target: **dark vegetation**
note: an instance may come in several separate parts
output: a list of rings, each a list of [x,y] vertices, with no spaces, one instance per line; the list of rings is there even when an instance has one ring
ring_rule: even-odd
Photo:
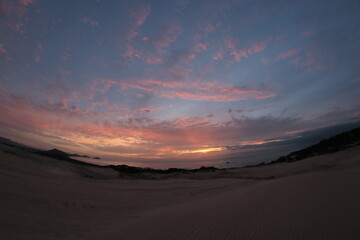
[[[208,167],[203,166],[197,169],[192,169],[172,168],[166,169],[164,170],[160,169],[146,168],[136,167],[125,165],[110,165],[107,167],[109,167],[121,173],[135,174],[144,173],[166,174],[173,173],[186,173],[207,172],[219,170],[217,168],[213,167],[212,166]]]
[[[360,127],[346,132],[341,133],[327,139],[322,140],[317,144],[311,146],[298,151],[293,152],[285,156],[280,157],[276,160],[269,163],[270,164],[278,163],[283,162],[292,162],[300,160],[314,156],[332,153],[344,150],[354,146],[360,146]]]

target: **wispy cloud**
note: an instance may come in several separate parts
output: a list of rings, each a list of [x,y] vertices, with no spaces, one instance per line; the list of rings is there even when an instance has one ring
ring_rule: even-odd
[[[154,56],[150,56],[146,58],[146,63],[151,64],[161,64],[163,63],[163,59],[160,57]]]
[[[212,59],[219,61],[224,59],[227,55],[232,57],[233,61],[238,62],[245,58],[247,58],[254,54],[259,53],[265,50],[266,46],[266,41],[256,42],[250,44],[250,47],[244,48],[239,48],[237,42],[238,42],[236,39],[229,36],[227,36],[223,38],[223,40],[224,46],[219,46],[218,50],[212,55]]]
[[[241,88],[216,82],[195,82],[173,81],[163,81],[151,79],[146,80],[142,80],[122,82],[120,84],[123,89],[127,89],[131,88],[136,89],[162,97],[173,99],[174,98],[178,98],[187,100],[202,101],[222,102],[239,101],[249,99],[263,99],[275,96],[275,93],[269,90],[257,88],[258,87],[248,88]]]
[[[159,49],[165,48],[169,46],[171,43],[175,42],[180,35],[181,35],[182,31],[181,27],[179,25],[172,23],[174,24],[169,24],[162,29],[158,34],[150,37],[144,37],[143,40],[151,42],[154,45]]]
[[[311,35],[311,32],[309,31],[303,31],[301,34],[301,35],[306,36],[307,36]]]
[[[0,44],[0,54],[4,54],[7,53],[7,50],[1,42]]]
[[[126,51],[121,55],[124,57],[129,58],[136,57],[140,57],[141,53],[140,50],[134,48],[133,46],[127,45],[126,47]]]
[[[226,51],[222,48],[221,47],[212,55],[212,59],[213,59],[218,61],[224,59],[225,55],[226,55]]]
[[[283,52],[276,57],[276,59],[280,60],[288,58],[294,56],[297,52],[298,54],[299,49],[292,49],[288,50],[284,52]]]
[[[151,8],[150,7],[149,5],[142,5],[144,6],[137,7],[133,9],[129,10],[130,17],[131,16],[134,20],[134,25],[137,27],[139,27],[145,24],[147,18],[149,17]]]
[[[228,50],[228,54],[233,57],[233,61],[238,62],[242,60],[240,59],[247,58],[252,55],[263,51],[266,47],[266,43],[265,41],[252,43],[250,47],[246,48],[238,48],[236,39],[228,36],[224,38],[224,43]]]
[[[26,22],[26,16],[25,16],[28,12],[28,8],[30,4],[33,4],[37,1],[33,0],[8,0],[4,1],[1,1],[0,9],[0,13],[3,13],[5,17],[5,21],[7,26],[11,29],[16,31],[19,33],[24,33],[23,28]]]
[[[20,0],[20,3],[25,6],[26,6],[30,4],[35,2],[35,0]]]

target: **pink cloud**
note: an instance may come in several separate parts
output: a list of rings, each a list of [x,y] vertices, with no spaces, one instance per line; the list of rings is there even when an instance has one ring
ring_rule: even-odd
[[[182,31],[181,27],[175,24],[171,24],[169,25],[168,25],[157,35],[153,37],[145,37],[146,41],[150,41],[153,44],[159,49],[168,47],[171,43],[175,42],[180,35],[181,35]]]
[[[176,58],[181,62],[186,64],[191,62],[192,61],[196,59],[197,55],[194,51],[190,50],[187,51],[181,52],[180,51],[177,55],[176,53]]]
[[[35,3],[35,0],[20,0],[20,3],[25,6],[29,5],[30,4]]]
[[[263,99],[275,96],[275,94],[268,92],[256,90],[245,90],[237,88],[231,87],[225,88],[203,89],[199,91],[194,91],[194,92],[186,90],[175,90],[162,92],[160,95],[161,96],[172,99],[177,98],[188,100],[200,101],[223,102],[239,101],[249,99]]]
[[[193,51],[198,52],[202,52],[207,50],[207,45],[206,43],[198,42],[194,45],[193,50]]]
[[[109,79],[97,79],[92,82],[92,86],[90,88],[90,95],[93,95],[99,92],[99,93],[104,94],[108,92],[109,90],[109,89],[118,84],[115,80]]]
[[[81,20],[81,22],[85,23],[91,26],[95,27],[99,26],[99,23],[97,21],[90,19],[92,18],[87,17],[83,17]]]
[[[123,31],[122,33],[123,37],[128,41],[124,44],[128,44],[131,43],[134,39],[134,38],[138,36],[141,30],[140,26],[141,27],[144,23],[145,25],[146,20],[150,14],[150,6],[146,5],[131,9],[128,10],[128,15],[130,16],[132,23],[127,26]]]
[[[40,55],[36,55],[35,57],[34,55],[34,60],[37,64],[38,63],[42,60],[41,59]]]
[[[74,105],[73,104],[70,108],[72,111],[77,112],[79,111],[79,107]]]
[[[123,82],[120,84],[123,89],[133,88],[162,97],[171,99],[176,98],[198,101],[207,101],[220,102],[239,101],[249,99],[262,99],[271,97],[276,95],[272,91],[255,87],[251,88],[240,88],[228,85],[221,85],[217,82],[195,82],[173,81],[165,81],[150,79],[146,80],[142,80],[127,82]]]
[[[251,47],[247,49],[248,54],[250,55],[261,52],[266,48],[266,46],[265,42],[256,42],[258,43],[253,43]]]
[[[50,101],[42,102],[14,96],[0,95],[0,111],[5,114],[0,115],[0,122],[6,131],[12,132],[16,131],[20,133],[18,137],[22,139],[28,134],[32,136],[31,140],[42,138],[42,144],[52,144],[66,150],[59,142],[66,141],[68,145],[75,146],[77,152],[85,150],[110,154],[114,153],[118,156],[124,152],[130,152],[140,158],[148,156],[158,156],[164,158],[177,156],[182,150],[201,149],[222,144],[231,144],[238,143],[241,138],[252,138],[267,135],[273,137],[285,131],[296,130],[291,124],[292,119],[283,121],[268,117],[256,119],[245,118],[241,119],[234,117],[233,121],[214,123],[214,114],[209,114],[205,116],[183,116],[168,120],[157,120],[145,117],[134,118],[127,112],[136,111],[147,114],[162,109],[151,106],[135,110],[131,110],[118,105],[108,105],[106,113],[99,113],[81,109],[76,105],[68,103],[66,109],[63,104]],[[229,86],[224,86],[218,92],[228,92],[239,91],[239,89]],[[117,118],[110,118],[111,111],[124,111],[120,114],[116,113]]]
[[[150,14],[150,11],[151,9],[149,5],[145,5],[129,11],[130,16],[135,20],[134,25],[135,23],[135,26],[139,27],[143,25]]]
[[[300,49],[292,49],[288,50],[280,54],[275,58],[279,60],[280,60],[288,58],[296,54],[299,50]]]
[[[233,56],[233,60],[237,62],[241,61],[242,58],[247,58],[252,55],[258,53],[262,51],[266,48],[266,43],[264,42],[256,42],[251,45],[251,47],[247,48],[238,49],[236,45],[236,39],[229,37],[224,37],[224,43],[228,50],[230,56]]]
[[[218,60],[218,61],[223,59],[225,57],[226,53],[226,51],[224,49],[220,48],[219,50],[212,55],[212,59],[217,60]]]
[[[14,30],[20,33],[24,33],[23,28],[25,24],[26,20],[25,16],[28,11],[28,5],[35,3],[35,1],[33,0],[21,0],[17,1],[13,0],[8,0],[6,1],[1,1],[1,12],[8,16],[7,17],[5,21],[7,26],[13,30]]]
[[[7,52],[7,50],[1,42],[0,45],[0,53],[2,54],[6,54]]]
[[[312,33],[309,31],[304,31],[300,34],[304,36],[308,36]]]
[[[141,55],[141,54],[140,50],[136,49],[129,45],[126,46],[126,50],[123,54],[123,57],[129,58],[136,57],[140,57]]]
[[[318,60],[318,56],[317,53],[313,52],[307,52],[307,53],[297,57],[292,60],[291,61],[291,62],[294,66],[304,68],[308,71],[319,70],[323,70],[325,66],[324,65],[321,61]]]
[[[297,67],[298,67],[301,60],[301,57],[298,57],[294,58],[292,61],[291,59],[291,63]]]
[[[171,77],[177,78],[181,78],[186,79],[184,78],[189,78],[191,73],[193,70],[191,68],[187,68],[179,65],[175,65],[167,69],[168,73],[172,76]]]
[[[95,96],[101,97],[108,92],[111,88],[117,84],[117,82],[113,80],[109,79],[100,79],[90,80],[80,85],[72,83],[66,81],[66,76],[72,73],[63,69],[58,69],[60,77],[59,80],[53,83],[42,86],[40,84],[40,89],[31,89],[34,91],[34,95],[39,95],[44,97],[48,99],[49,101],[58,103],[65,108],[68,106],[68,103],[75,104],[86,101],[94,100]]]
[[[163,63],[163,59],[159,57],[148,57],[146,60],[147,63],[150,64],[161,64]]]

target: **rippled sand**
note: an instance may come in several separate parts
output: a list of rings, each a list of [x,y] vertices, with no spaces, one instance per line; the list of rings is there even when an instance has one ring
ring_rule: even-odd
[[[0,239],[157,239],[293,239],[360,239],[360,147],[354,148],[338,153],[316,157],[293,163],[284,163],[261,167],[228,170],[223,172],[209,173],[201,173],[189,176],[184,176],[163,180],[117,179],[116,171],[81,166],[31,154],[20,150],[0,145]],[[90,175],[94,178],[84,177]]]

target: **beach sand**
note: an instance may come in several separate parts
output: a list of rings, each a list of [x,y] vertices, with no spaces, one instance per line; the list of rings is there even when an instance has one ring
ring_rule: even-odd
[[[124,179],[118,178],[118,173],[113,170],[82,166],[37,155],[18,149],[0,145],[0,239],[143,239],[296,239],[360,239],[360,148],[356,147],[337,153],[319,156],[292,163],[282,163],[258,167],[231,169],[224,171],[186,175],[162,180]]]

